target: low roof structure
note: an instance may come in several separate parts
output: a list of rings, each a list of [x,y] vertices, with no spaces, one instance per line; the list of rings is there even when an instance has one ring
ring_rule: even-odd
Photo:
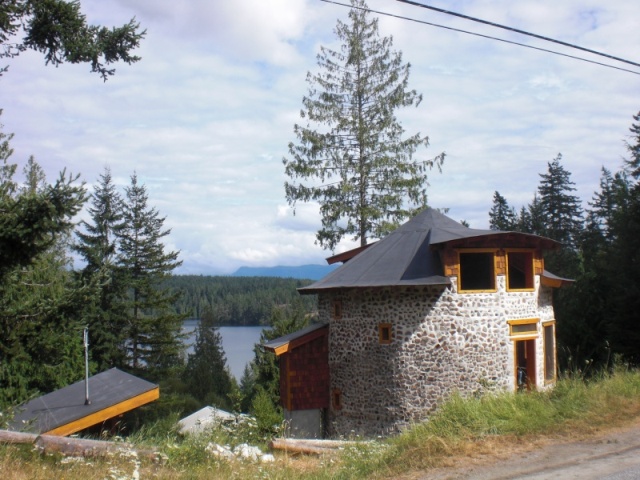
[[[89,427],[93,426],[155,400],[159,398],[159,386],[117,369],[113,368],[89,378],[88,383],[90,404],[85,404],[85,381],[83,380],[32,400],[18,408],[17,412],[9,426],[11,430],[24,431],[41,434],[67,436]]]
[[[236,415],[211,406],[207,406],[178,421],[179,432],[182,434],[197,434],[205,432],[208,429],[225,422],[231,422],[236,421]]]
[[[264,348],[274,353],[279,356],[292,350],[293,349],[318,337],[327,334],[322,330],[328,328],[328,324],[322,323],[316,323],[297,331],[270,341],[264,344]]]
[[[311,294],[338,288],[352,288],[429,285],[450,285],[450,279],[445,276],[437,247],[446,243],[486,236],[511,238],[518,237],[535,244],[544,249],[556,249],[561,245],[553,240],[535,235],[517,232],[510,232],[469,228],[431,208],[427,208],[381,240],[368,246],[355,249],[352,256],[349,251],[330,258],[329,263],[336,261],[346,261],[343,265],[315,283],[299,289],[300,293]]]

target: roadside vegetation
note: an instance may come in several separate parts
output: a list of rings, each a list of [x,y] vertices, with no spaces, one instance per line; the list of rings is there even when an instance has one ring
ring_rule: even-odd
[[[271,434],[258,425],[248,422],[237,428],[218,428],[205,435],[182,438],[173,428],[178,417],[164,419],[144,428],[126,440],[141,449],[153,446],[162,454],[164,461],[155,462],[132,453],[98,459],[71,459],[58,456],[42,456],[30,446],[0,445],[0,479],[133,479],[138,478],[183,479],[217,479],[246,478],[283,479],[327,479],[390,478],[454,464],[456,459],[480,455],[491,455],[547,440],[575,439],[600,431],[629,424],[640,416],[640,371],[620,367],[611,373],[595,375],[588,379],[578,375],[564,377],[553,390],[546,392],[488,394],[471,398],[451,397],[427,422],[418,424],[397,436],[386,439],[363,440],[333,455],[319,456],[293,455],[275,451],[275,463],[266,463],[217,457],[209,452],[212,444],[227,445],[232,448],[244,443],[258,445],[265,451]]]

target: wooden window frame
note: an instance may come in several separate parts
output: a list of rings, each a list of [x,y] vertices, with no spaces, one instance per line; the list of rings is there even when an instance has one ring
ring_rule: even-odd
[[[545,322],[542,323],[542,333],[543,355],[543,366],[544,380],[545,384],[552,384],[556,382],[557,378],[557,359],[556,336],[556,320]],[[553,370],[551,378],[548,375],[547,352],[548,354],[547,345],[547,332],[546,328],[552,328],[552,334],[551,342],[552,340]]]
[[[333,319],[338,320],[342,318],[342,300],[336,299],[334,299],[332,305],[332,315]]]
[[[338,388],[334,388],[331,392],[331,403],[334,410],[340,410],[343,408],[342,397],[342,391]]]
[[[380,323],[378,326],[378,335],[379,343],[383,345],[391,344],[393,339],[392,330],[392,323]]]
[[[540,318],[525,318],[527,319],[507,320],[509,327],[509,337],[519,340],[534,339],[539,338],[538,325],[540,322]],[[513,326],[517,326],[519,325],[535,325],[535,330],[520,332],[513,332]]]
[[[458,285],[458,292],[466,294],[483,293],[493,293],[497,292],[497,258],[498,249],[494,248],[471,248],[467,249],[456,249],[457,257]],[[468,254],[486,254],[490,252],[493,256],[492,268],[493,266],[493,288],[485,289],[462,289],[463,279],[463,274],[461,262],[461,255]]]
[[[519,249],[513,248],[511,249],[505,249],[506,275],[506,287],[507,291],[512,292],[530,292],[535,290],[535,250],[531,249]],[[529,280],[531,284],[531,287],[519,288],[511,288],[510,284],[509,265],[509,255],[516,253],[524,254],[526,253],[531,255],[530,276]]]

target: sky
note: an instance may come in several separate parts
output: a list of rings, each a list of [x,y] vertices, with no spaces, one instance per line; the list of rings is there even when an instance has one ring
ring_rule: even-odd
[[[167,250],[179,250],[182,263],[175,274],[227,275],[242,266],[260,266],[322,264],[331,253],[315,243],[315,234],[321,225],[317,204],[298,204],[295,215],[285,199],[283,157],[288,157],[288,143],[296,140],[292,127],[299,122],[303,96],[308,93],[307,72],[319,72],[316,61],[320,46],[339,49],[334,30],[337,19],[347,20],[348,8],[318,0],[256,0],[212,1],[85,0],[80,3],[89,23],[118,27],[134,17],[148,33],[136,53],[143,59],[134,65],[115,64],[116,74],[105,83],[85,65],[46,66],[42,54],[30,51],[8,61],[9,71],[0,78],[0,122],[5,133],[14,133],[12,161],[22,166],[32,154],[53,182],[61,170],[80,175],[89,191],[108,167],[117,186],[124,189],[134,171],[147,189],[150,205],[158,209],[171,233],[165,240]],[[371,9],[450,27],[446,29],[379,14],[380,35],[393,37],[393,46],[412,67],[408,86],[424,95],[421,105],[396,112],[408,136],[418,132],[429,137],[431,145],[415,154],[422,161],[446,152],[443,170],[429,172],[429,206],[449,209],[448,216],[485,229],[495,190],[517,209],[531,201],[540,179],[559,152],[585,206],[597,189],[602,166],[616,172],[622,165],[634,115],[640,111],[640,67],[392,0],[368,0]],[[640,63],[640,3],[623,0],[482,0],[420,1],[427,4],[523,30]],[[466,30],[627,69],[633,73],[451,30]],[[336,253],[357,246],[349,238],[338,245]]]

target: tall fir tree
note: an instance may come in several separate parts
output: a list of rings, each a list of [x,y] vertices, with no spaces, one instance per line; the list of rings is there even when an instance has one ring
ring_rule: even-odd
[[[558,154],[554,160],[548,163],[548,172],[540,175],[541,179],[538,189],[541,212],[544,219],[544,235],[561,243],[570,249],[576,249],[583,226],[583,214],[579,198],[571,193],[575,191],[574,183],[571,179],[571,174],[561,165],[562,155]]]
[[[12,180],[17,165],[7,163],[11,150],[5,142],[1,147],[4,164],[0,200],[3,217],[0,223],[0,236],[5,244],[14,246],[16,250],[4,254],[19,253],[19,261],[10,260],[2,264],[0,280],[0,408],[19,403],[38,393],[47,393],[81,378],[84,373],[81,336],[83,322],[82,305],[96,293],[88,286],[81,286],[76,283],[70,270],[70,260],[66,254],[67,239],[72,225],[70,217],[82,203],[84,195],[82,187],[77,187],[63,179],[52,185],[47,184],[41,168],[32,157],[26,165],[27,184],[21,187]],[[50,205],[56,199],[60,205]],[[31,182],[30,178],[37,178],[37,182]],[[9,138],[0,136],[8,142]]]
[[[637,327],[637,320],[640,309],[640,256],[638,246],[638,240],[640,236],[640,113],[632,117],[635,121],[630,128],[632,140],[626,143],[629,156],[625,163],[625,171],[634,179],[630,182],[626,202],[620,204],[614,216],[612,228],[612,256],[611,261],[612,275],[616,283],[617,288],[612,292],[611,301],[611,316],[609,324],[613,347],[615,351],[622,354],[625,360],[636,365],[640,365],[640,334]]]
[[[122,227],[123,216],[122,209],[122,199],[116,189],[109,168],[105,168],[94,188],[88,210],[89,220],[80,222],[81,230],[76,231],[76,241],[73,247],[85,261],[85,265],[81,272],[81,277],[85,282],[99,284],[99,294],[95,302],[86,304],[85,309],[89,330],[92,360],[97,364],[98,371],[125,366],[126,317],[123,307],[122,299],[126,294],[126,290],[121,272],[116,264],[117,234]]]
[[[510,207],[506,199],[496,190],[494,194],[492,207],[489,213],[490,220],[489,224],[491,230],[511,231],[517,229],[518,217],[514,208]]]
[[[156,209],[148,206],[148,196],[145,186],[138,183],[137,174],[131,176],[131,184],[125,190],[123,213],[123,227],[116,232],[118,243],[118,257],[117,262],[127,289],[126,308],[126,335],[127,361],[133,370],[145,369],[151,378],[158,378],[177,365],[182,364],[183,338],[181,328],[185,315],[175,314],[172,308],[178,293],[172,293],[160,285],[182,262],[178,260],[179,252],[166,252],[162,241],[171,231],[163,228],[165,218],[161,217]]]
[[[398,109],[420,104],[422,97],[414,90],[408,90],[410,64],[403,64],[401,53],[392,51],[392,37],[380,37],[377,18],[370,18],[365,0],[352,0],[348,24],[338,20],[335,32],[342,45],[339,52],[322,46],[318,59],[320,73],[306,75],[310,93],[303,98],[302,116],[307,125],[294,125],[294,132],[299,143],[289,143],[290,159],[284,158],[285,173],[292,180],[285,183],[285,193],[288,203],[294,206],[299,202],[319,202],[323,226],[316,234],[317,241],[321,246],[333,250],[343,237],[350,236],[365,246],[370,237],[380,238],[416,211],[426,206],[427,170],[434,166],[440,167],[445,154],[429,160],[415,160],[414,155],[420,147],[428,147],[428,138],[417,133],[404,139],[404,130],[395,115]]]
[[[222,337],[218,329],[216,320],[211,309],[206,309],[201,316],[196,331],[196,335],[193,354],[189,354],[185,374],[187,391],[203,405],[210,405],[227,410],[233,408],[229,396],[232,390],[232,378],[226,362],[226,358],[222,343]]]
[[[548,169],[546,173],[540,175],[541,180],[538,188],[540,213],[543,224],[540,232],[533,232],[547,237],[562,243],[562,249],[547,255],[545,263],[554,273],[574,279],[579,273],[579,245],[584,226],[582,209],[580,199],[571,193],[575,190],[574,183],[571,179],[571,174],[560,164],[562,157],[559,153],[554,160],[548,163]]]

